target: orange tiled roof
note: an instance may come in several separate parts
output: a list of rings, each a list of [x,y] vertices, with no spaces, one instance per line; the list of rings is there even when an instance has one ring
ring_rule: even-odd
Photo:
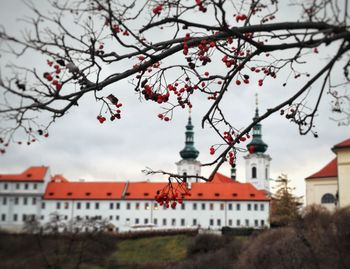
[[[70,182],[61,176],[55,176],[48,185],[44,195],[44,199],[83,200],[108,200],[112,199],[141,200],[154,200],[158,190],[162,190],[167,184],[158,182],[108,182]],[[212,182],[198,183],[192,183],[191,196],[186,196],[186,200],[244,200],[261,201],[269,200],[264,192],[258,190],[252,185],[248,183],[241,183],[233,181],[231,179],[220,174],[216,174]]]
[[[20,174],[0,174],[0,181],[10,181],[23,182],[21,181],[28,182],[37,182],[44,181],[44,179],[48,169],[48,167],[42,166],[32,166],[34,167],[30,167]]]
[[[325,166],[319,171],[313,174],[306,178],[307,179],[318,178],[333,177],[337,177],[338,173],[337,172],[337,158],[335,158]]]
[[[269,200],[264,192],[256,189],[254,186],[249,183],[242,183],[235,181],[233,181],[229,178],[221,174],[217,173],[211,182],[192,183],[190,192],[192,196],[186,196],[185,200],[252,200],[256,201]],[[146,200],[153,200],[158,190],[162,190],[166,185],[166,183],[137,182],[129,182],[126,194],[125,199]]]
[[[342,148],[350,148],[350,138],[348,139],[343,141],[335,145],[334,146],[332,150],[334,151],[335,150]]]
[[[59,199],[66,200],[110,200],[121,199],[123,191],[125,186],[125,182],[75,182],[63,181],[59,182],[55,181],[50,181],[47,186],[44,195],[44,199],[53,200]]]

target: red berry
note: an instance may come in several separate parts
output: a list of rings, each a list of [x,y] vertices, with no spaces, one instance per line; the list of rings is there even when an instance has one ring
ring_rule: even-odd
[[[240,80],[236,80],[236,85],[240,85],[241,83],[241,81]]]

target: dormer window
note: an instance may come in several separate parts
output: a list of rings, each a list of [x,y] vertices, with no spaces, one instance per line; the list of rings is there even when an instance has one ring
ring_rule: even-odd
[[[107,196],[111,196],[113,194],[111,192],[107,192]]]
[[[198,193],[198,196],[203,196],[203,193]]]
[[[221,195],[219,193],[215,193],[215,196],[218,197]]]
[[[92,194],[89,192],[84,193],[87,195],[85,196],[90,196]]]
[[[252,193],[251,192],[250,197],[255,197],[255,195],[256,194]]]
[[[233,197],[237,197],[238,196],[237,193],[233,193],[232,195]]]
[[[72,196],[72,192],[68,192],[67,194],[68,196]]]
[[[150,193],[146,192],[145,191],[144,196],[149,196],[149,194]]]
[[[54,192],[49,192],[49,196],[53,196],[54,194]]]

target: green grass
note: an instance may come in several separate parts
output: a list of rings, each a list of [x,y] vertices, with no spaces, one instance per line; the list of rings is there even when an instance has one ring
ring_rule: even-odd
[[[156,262],[159,263],[164,263],[177,261],[182,259],[186,256],[187,246],[192,237],[184,235],[176,235],[174,236],[160,236],[148,238],[144,238],[129,240],[123,240],[118,243],[117,251],[113,254],[111,258],[115,258],[119,264],[143,264]]]

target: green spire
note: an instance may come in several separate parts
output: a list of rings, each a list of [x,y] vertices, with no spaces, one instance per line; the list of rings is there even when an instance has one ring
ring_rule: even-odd
[[[262,125],[259,123],[257,123],[253,128],[253,136],[252,140],[248,145],[247,143],[247,148],[250,153],[263,153],[267,150],[268,146],[267,144],[263,142],[262,137],[262,133],[261,128],[262,130]],[[258,119],[259,115],[258,106],[258,102],[257,93],[256,95],[256,106],[255,115],[253,119],[254,121]]]
[[[191,120],[191,116],[189,116],[188,123],[186,126],[186,130],[185,134],[186,136],[185,147],[184,149],[180,151],[180,156],[184,159],[195,159],[198,157],[199,153],[199,152],[194,146],[194,134],[193,130],[194,126],[192,124]]]

